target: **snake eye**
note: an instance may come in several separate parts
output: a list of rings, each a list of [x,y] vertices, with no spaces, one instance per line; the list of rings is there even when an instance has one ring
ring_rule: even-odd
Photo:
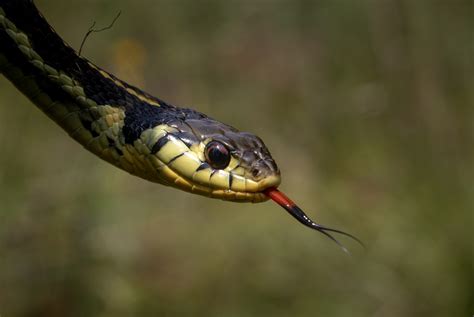
[[[224,169],[229,164],[230,160],[230,154],[228,149],[221,143],[217,141],[211,141],[206,145],[205,152],[205,156],[208,164],[212,167],[216,169]]]

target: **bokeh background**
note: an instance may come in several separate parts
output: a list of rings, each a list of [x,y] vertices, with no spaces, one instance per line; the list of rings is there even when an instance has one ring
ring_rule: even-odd
[[[367,245],[366,252],[346,238],[342,240],[354,253],[348,256],[325,237],[301,226],[274,203],[236,204],[199,197],[138,179],[94,157],[71,139],[6,81],[0,77],[0,316],[22,316],[470,316],[474,313],[473,224],[474,194],[473,152],[474,83],[474,10],[472,1],[320,0],[308,1],[126,0],[36,0],[39,7],[58,32],[76,49],[93,20],[100,27],[108,25],[120,9],[123,14],[111,30],[91,36],[84,48],[85,56],[118,76],[174,104],[189,106],[264,139],[283,172],[282,188],[316,220],[359,236]]]

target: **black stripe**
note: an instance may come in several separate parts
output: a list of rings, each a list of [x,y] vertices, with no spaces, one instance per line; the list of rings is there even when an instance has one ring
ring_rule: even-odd
[[[171,163],[180,157],[184,155],[185,152],[182,153],[171,159],[168,163],[169,165]]]
[[[154,154],[158,153],[167,142],[170,141],[169,135],[167,134],[159,139],[153,146],[151,150],[151,153]]]
[[[197,138],[191,133],[182,131],[174,133],[169,133],[179,139],[189,148],[194,144],[198,142]]]
[[[163,124],[175,127],[179,127],[187,120],[195,119],[196,120],[202,120],[207,118],[205,115],[191,109],[180,108],[168,106],[164,106],[158,107],[142,101],[135,102],[133,107],[125,107],[125,115],[123,131],[126,143],[132,144],[146,130],[157,126]]]
[[[233,181],[233,174],[231,173],[229,173],[229,189],[231,189]]]
[[[208,163],[204,162],[196,169],[196,173],[197,172],[211,167],[210,166]]]

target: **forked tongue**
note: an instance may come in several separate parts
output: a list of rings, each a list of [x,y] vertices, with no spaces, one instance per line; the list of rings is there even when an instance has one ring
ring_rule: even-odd
[[[276,188],[269,188],[264,191],[265,196],[266,195],[282,207],[301,223],[306,226],[318,231],[326,236],[340,246],[343,251],[350,254],[350,252],[346,249],[342,243],[341,243],[328,232],[338,233],[346,236],[351,238],[356,241],[364,247],[364,245],[359,239],[352,235],[345,232],[339,230],[326,227],[316,223],[309,218],[296,204],[283,193]]]

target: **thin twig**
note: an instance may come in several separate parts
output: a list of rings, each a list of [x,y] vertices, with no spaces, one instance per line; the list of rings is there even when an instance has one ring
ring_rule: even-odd
[[[99,29],[94,29],[96,22],[94,21],[89,29],[85,35],[81,43],[78,54],[80,57],[84,45],[87,39],[90,35],[92,33],[98,33],[107,30],[111,29],[120,16],[122,12],[120,10],[109,26]]]

